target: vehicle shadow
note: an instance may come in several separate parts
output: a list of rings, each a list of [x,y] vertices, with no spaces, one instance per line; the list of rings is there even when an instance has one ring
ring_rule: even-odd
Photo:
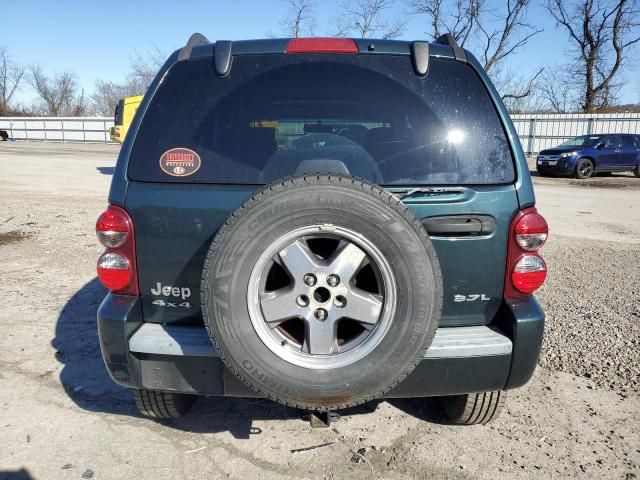
[[[96,167],[96,168],[101,174],[108,175],[113,175],[115,170],[115,167]]]
[[[141,417],[136,408],[130,391],[116,384],[107,373],[100,351],[96,319],[97,308],[107,292],[97,278],[93,278],[71,297],[62,310],[57,320],[55,335],[52,345],[56,351],[55,358],[64,365],[60,375],[62,385],[67,395],[83,410],[135,417]],[[306,412],[262,399],[211,397],[200,397],[190,412],[180,419],[157,422],[168,427],[194,433],[206,433],[229,432],[237,439],[247,439],[252,435],[261,433],[252,423],[257,420],[299,420],[301,429],[308,425],[302,418]],[[411,415],[429,422],[441,423],[443,419],[436,404],[431,399],[388,399],[390,404]],[[341,416],[372,414],[382,401],[378,400],[340,411]]]
[[[128,392],[115,384],[109,376],[105,368],[100,351],[96,319],[97,308],[107,292],[97,278],[93,278],[70,298],[60,313],[56,325],[55,336],[51,343],[56,351],[55,356],[64,366],[60,375],[60,380],[68,396],[82,409],[91,411],[121,414],[134,414],[135,410]]]
[[[34,478],[24,467],[19,470],[13,471],[0,471],[0,480],[31,480]]]
[[[391,405],[416,418],[430,423],[446,425],[450,425],[443,413],[441,407],[439,397],[430,397],[428,398],[387,399],[387,400]]]
[[[295,408],[289,407],[264,399],[235,398],[223,397],[203,397],[198,399],[192,410],[188,414],[181,418],[161,423],[178,429],[195,433],[212,433],[226,431],[230,433],[237,439],[247,439],[252,435],[262,434],[262,430],[254,425],[253,421],[286,420],[293,420],[298,421],[301,429],[309,426],[308,412]],[[342,410],[338,412],[342,417],[373,414],[382,401],[373,401],[362,405]],[[341,420],[337,420],[338,425]]]

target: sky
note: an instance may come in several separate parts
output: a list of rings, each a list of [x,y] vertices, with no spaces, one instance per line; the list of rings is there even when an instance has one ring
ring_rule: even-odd
[[[210,41],[262,38],[269,32],[279,33],[281,29],[279,22],[286,16],[288,7],[283,0],[253,0],[163,1],[111,0],[107,2],[86,0],[33,1],[23,0],[4,5],[0,19],[0,44],[8,47],[14,61],[27,65],[40,64],[48,74],[61,71],[74,71],[82,88],[91,93],[96,80],[122,81],[128,72],[131,59],[135,49],[142,53],[158,48],[167,54],[183,45],[193,31],[203,33]],[[528,16],[528,22],[545,30],[531,39],[527,46],[508,60],[512,69],[525,75],[535,73],[542,65],[551,71],[567,59],[569,45],[564,34],[553,22],[539,1],[534,0]],[[624,103],[640,103],[640,67],[626,69],[620,101]],[[336,16],[338,0],[317,0],[317,13],[320,33],[325,33],[330,19]],[[413,40],[426,38],[427,18],[413,16],[402,38]],[[29,103],[36,95],[26,84],[19,93],[18,102]],[[406,4],[399,0],[396,10],[387,12],[393,17],[407,12]],[[635,49],[633,66],[639,65],[640,52]],[[502,0],[489,0],[496,8]]]

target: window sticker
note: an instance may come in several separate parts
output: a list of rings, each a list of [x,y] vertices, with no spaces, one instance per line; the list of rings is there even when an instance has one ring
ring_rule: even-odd
[[[182,177],[189,176],[197,172],[201,165],[201,161],[200,157],[195,151],[184,148],[173,148],[163,153],[160,158],[159,165],[163,172],[169,175],[177,177]]]

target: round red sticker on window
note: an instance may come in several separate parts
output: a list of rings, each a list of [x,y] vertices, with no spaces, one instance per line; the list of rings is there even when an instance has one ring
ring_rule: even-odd
[[[172,176],[181,177],[192,175],[200,168],[201,164],[200,156],[194,151],[186,148],[173,148],[163,153],[159,160],[160,167],[163,171],[165,173]]]

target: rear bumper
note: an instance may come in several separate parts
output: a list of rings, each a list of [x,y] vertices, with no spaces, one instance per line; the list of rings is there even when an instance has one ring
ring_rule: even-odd
[[[143,322],[138,298],[109,294],[98,309],[98,325],[101,348],[106,367],[114,381],[125,387],[173,391],[203,395],[253,397],[257,395],[226,369],[203,326],[163,325]],[[432,344],[415,370],[398,386],[387,394],[387,398],[449,395],[515,388],[525,384],[531,377],[537,363],[543,336],[544,314],[534,297],[507,302],[503,307],[494,326],[482,326],[439,328]]]

